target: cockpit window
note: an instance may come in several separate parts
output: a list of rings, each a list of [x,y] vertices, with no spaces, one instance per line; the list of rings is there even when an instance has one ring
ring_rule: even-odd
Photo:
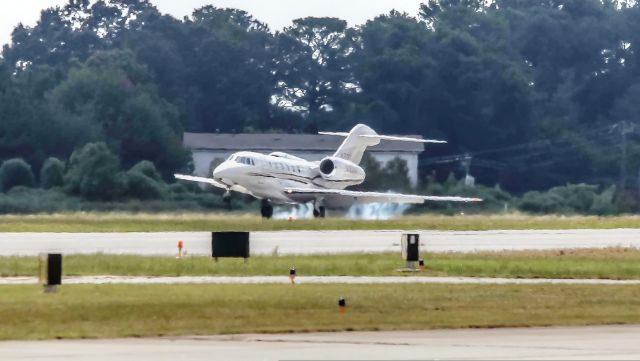
[[[255,162],[252,158],[239,156],[240,157],[235,158],[235,161],[239,163],[249,165],[254,165],[255,167]]]

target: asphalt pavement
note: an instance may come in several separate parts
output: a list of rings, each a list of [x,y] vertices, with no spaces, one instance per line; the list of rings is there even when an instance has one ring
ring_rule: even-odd
[[[319,254],[400,252],[400,239],[402,233],[420,233],[421,251],[444,252],[459,252],[560,249],[579,248],[630,247],[640,248],[640,229],[622,229],[596,230],[583,229],[579,230],[514,230],[492,231],[300,231],[252,232],[250,237],[251,255],[288,254]],[[187,254],[208,255],[211,249],[211,234],[206,232],[168,232],[146,233],[134,232],[130,233],[0,233],[0,255],[34,255],[44,252],[61,252],[65,254],[90,254],[95,253],[151,255],[176,255],[178,241],[182,239]]]
[[[447,330],[357,332],[241,335],[93,340],[9,341],[0,343],[0,359],[8,361],[39,360],[91,360],[95,361],[112,360],[160,361],[169,360],[235,360],[239,361],[252,360],[274,361],[279,360],[421,360],[444,359],[468,360],[529,359],[541,360],[550,359],[578,359],[583,360],[640,359],[640,326],[617,326],[612,326]]]

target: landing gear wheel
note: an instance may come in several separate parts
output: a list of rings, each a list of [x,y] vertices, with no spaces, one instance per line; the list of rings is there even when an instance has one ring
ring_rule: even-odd
[[[272,218],[273,214],[273,207],[269,202],[268,200],[262,200],[261,209],[261,214],[262,218],[268,219]]]
[[[315,208],[314,207],[313,214],[316,219],[317,218],[325,218],[326,212],[326,208],[322,206],[321,207]]]
[[[230,212],[231,208],[231,195],[229,191],[228,191],[226,192],[225,192],[222,198],[223,198],[223,202],[225,203],[226,207]]]

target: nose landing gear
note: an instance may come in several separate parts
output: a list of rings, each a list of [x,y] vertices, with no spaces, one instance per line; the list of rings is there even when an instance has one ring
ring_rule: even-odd
[[[262,199],[261,204],[261,214],[262,218],[268,219],[272,218],[273,214],[273,207],[267,199]]]
[[[227,190],[224,194],[222,198],[228,210],[231,210],[231,194],[229,190]]]

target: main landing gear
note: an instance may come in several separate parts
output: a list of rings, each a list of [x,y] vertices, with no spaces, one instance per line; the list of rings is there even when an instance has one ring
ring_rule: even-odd
[[[314,207],[313,214],[314,217],[317,218],[325,218],[326,212],[326,208],[323,206],[319,206],[318,208]]]
[[[272,218],[273,214],[273,207],[267,199],[262,199],[261,204],[261,214],[262,218],[268,219]]]

